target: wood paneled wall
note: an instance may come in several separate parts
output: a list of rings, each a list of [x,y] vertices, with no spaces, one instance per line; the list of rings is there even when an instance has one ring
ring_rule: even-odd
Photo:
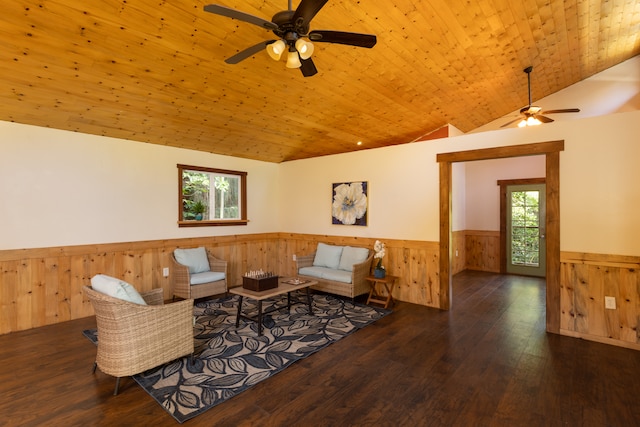
[[[171,299],[171,252],[178,247],[189,247],[206,246],[218,257],[229,260],[229,286],[240,283],[243,272],[258,267],[278,270],[278,234],[262,234],[251,236],[237,236],[151,241],[0,251],[0,333],[18,331],[93,315],[93,309],[81,290],[83,286],[89,284],[92,276],[101,273],[121,278],[142,291],[163,287],[165,299]],[[170,277],[162,277],[163,267],[170,267]]]
[[[295,275],[293,256],[313,253],[318,242],[372,248],[376,239],[303,234],[271,233],[264,234],[214,237],[0,251],[0,334],[43,326],[92,315],[94,311],[82,292],[82,286],[89,284],[92,275],[102,273],[122,278],[142,290],[163,288],[165,299],[171,299],[171,277],[162,277],[162,268],[171,267],[170,256],[175,247],[205,246],[217,256],[229,261],[229,286],[239,286],[244,272],[260,268],[276,271],[281,275]],[[560,333],[640,350],[640,257],[561,252],[561,328]],[[394,299],[439,308],[439,244],[435,242],[396,240],[384,240],[388,250],[383,262],[389,274],[400,276],[400,281],[394,291]],[[453,248],[459,247],[459,256],[474,260],[474,265],[490,265],[498,247],[490,242],[491,233],[477,233],[455,232]],[[605,310],[604,296],[616,297],[616,310]],[[490,254],[485,261],[481,261],[480,252]],[[468,245],[467,239],[476,242],[484,237],[488,240]],[[463,239],[466,254],[461,251]]]
[[[640,350],[640,257],[593,254],[570,252],[561,252],[561,262],[560,333],[596,341],[623,346]],[[605,309],[605,296],[615,297],[616,309]]]
[[[466,230],[465,234],[466,264],[466,269],[491,272],[500,273],[500,231]]]
[[[458,273],[466,269],[499,273],[500,271],[500,231],[466,230],[452,232],[452,263],[451,261],[452,274]]]
[[[295,275],[294,254],[301,255],[313,252],[318,242],[373,248],[374,239],[278,233],[134,242],[0,251],[0,334],[53,324],[92,315],[94,311],[82,291],[82,286],[89,284],[91,276],[101,273],[121,278],[142,291],[163,287],[165,299],[171,299],[171,277],[162,277],[162,268],[171,266],[170,257],[174,248],[205,246],[217,256],[229,262],[229,287],[241,285],[243,272],[260,268],[284,275]],[[393,298],[438,308],[438,246],[436,242],[399,241],[385,240],[388,250],[383,262],[389,273],[401,277]]]

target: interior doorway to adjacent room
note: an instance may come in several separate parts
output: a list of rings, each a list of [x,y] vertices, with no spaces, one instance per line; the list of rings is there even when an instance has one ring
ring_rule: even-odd
[[[560,198],[559,185],[560,151],[564,151],[564,141],[551,141],[547,142],[437,154],[440,172],[440,252],[439,263],[440,295],[439,308],[447,310],[451,308],[452,278],[451,262],[452,236],[452,215],[451,211],[452,203],[451,195],[452,185],[452,163],[502,158],[536,155],[545,155],[545,173],[546,185],[545,189],[546,205],[545,230],[546,242],[546,331],[554,333],[560,333],[560,231],[559,204]]]

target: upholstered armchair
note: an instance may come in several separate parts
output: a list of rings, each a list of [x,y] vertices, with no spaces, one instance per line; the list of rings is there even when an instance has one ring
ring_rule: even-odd
[[[226,294],[228,290],[227,281],[227,261],[218,259],[203,247],[189,249],[176,249],[171,258],[173,262],[173,296],[188,299],[196,299],[221,294]]]
[[[93,369],[99,368],[103,373],[117,377],[114,395],[118,393],[120,378],[137,374],[190,354],[189,364],[192,360],[194,349],[193,326],[193,300],[186,300],[164,305],[162,288],[139,294],[146,304],[135,303],[99,292],[88,286],[84,286],[84,290],[95,311],[98,337],[97,354]]]

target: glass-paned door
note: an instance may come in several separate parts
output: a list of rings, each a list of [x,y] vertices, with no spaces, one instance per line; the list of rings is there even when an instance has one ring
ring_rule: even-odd
[[[545,195],[545,184],[532,184],[528,185],[513,185],[507,187],[507,264],[506,268],[508,273],[545,277],[546,270],[545,212],[546,208]]]

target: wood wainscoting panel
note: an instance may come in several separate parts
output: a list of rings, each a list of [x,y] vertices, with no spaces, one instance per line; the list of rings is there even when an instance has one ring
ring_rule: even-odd
[[[204,246],[217,257],[228,261],[228,287],[241,286],[244,272],[258,269],[275,272],[283,277],[296,275],[294,255],[304,255],[314,252],[318,242],[333,244],[368,247],[372,251],[375,239],[369,238],[281,233],[266,233],[262,234],[222,236],[43,248],[8,250],[0,251],[0,334],[39,327],[93,315],[93,308],[81,289],[97,274],[105,274],[120,278],[132,284],[140,291],[163,288],[165,301],[172,298],[172,271],[170,258],[174,249]],[[399,276],[400,280],[394,290],[394,299],[439,308],[438,253],[439,247],[437,242],[386,240],[387,252],[383,262],[389,274]],[[167,266],[170,270],[170,277],[164,277],[162,271]]]
[[[640,323],[640,257],[570,252],[561,252],[561,261],[560,326],[562,334],[633,348],[640,350],[640,340],[638,330]],[[605,309],[605,297],[615,297],[616,309]]]
[[[120,278],[132,284],[141,292],[162,287],[166,301],[172,298],[171,264],[170,257],[174,249],[204,246],[218,257],[228,261],[229,287],[241,285],[243,273],[249,270],[260,269],[278,272],[279,266],[277,260],[279,237],[277,233],[165,240],[11,250],[0,250],[0,334],[49,325],[93,315],[93,309],[81,288],[90,283],[90,278],[97,274],[105,274]],[[170,277],[163,277],[162,271],[167,266],[170,270]]]
[[[465,230],[465,251],[466,269],[491,272],[500,273],[500,231]]]

